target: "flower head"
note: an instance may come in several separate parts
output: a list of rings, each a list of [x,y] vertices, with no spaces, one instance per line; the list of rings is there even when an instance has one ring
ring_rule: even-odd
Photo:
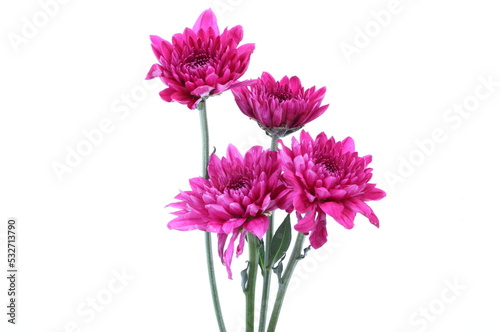
[[[354,141],[349,137],[338,143],[333,137],[327,138],[325,133],[320,133],[314,141],[308,132],[302,131],[300,137],[300,142],[293,137],[291,150],[282,144],[281,156],[283,163],[285,178],[293,188],[293,204],[296,211],[301,214],[306,214],[295,226],[296,230],[306,234],[311,232],[310,239],[311,246],[316,249],[322,246],[327,240],[326,215],[333,217],[338,223],[350,230],[354,225],[354,218],[357,213],[361,213],[373,224],[378,227],[379,221],[375,214],[365,201],[378,200],[385,197],[385,192],[375,187],[375,184],[368,183],[372,176],[372,169],[367,167],[373,157],[369,155],[360,158],[354,150]]]
[[[234,146],[230,145],[227,150],[227,156],[220,159],[213,153],[210,158],[208,168],[209,180],[202,177],[190,179],[191,191],[182,191],[175,197],[180,201],[167,205],[180,210],[172,213],[178,216],[167,224],[169,228],[183,231],[197,229],[209,232],[218,233],[218,241],[219,255],[226,266],[229,278],[232,278],[230,266],[234,252],[236,238],[240,238],[235,252],[237,257],[242,253],[245,241],[244,237],[248,231],[261,239],[269,227],[269,223],[267,213],[278,208],[284,208],[288,205],[290,191],[282,179],[281,163],[277,151],[264,150],[259,146],[252,147],[243,157]],[[226,245],[228,237],[230,242]]]
[[[264,72],[261,77],[249,87],[239,87],[232,90],[237,104],[244,114],[257,121],[260,127],[265,130],[268,134],[283,137],[298,130],[311,121],[315,119],[325,112],[329,105],[320,106],[326,92],[325,86],[317,90],[314,86],[306,90],[302,86],[299,78],[295,76],[289,78],[286,76],[277,82],[269,73]]]
[[[201,100],[215,94],[219,94],[239,84],[237,80],[244,74],[248,67],[250,56],[254,49],[254,44],[247,44],[237,47],[243,37],[243,30],[241,26],[235,26],[228,31],[227,27],[221,34],[217,25],[216,17],[212,10],[208,9],[201,14],[192,29],[186,28],[183,33],[174,34],[171,43],[157,36],[151,36],[152,48],[159,63],[152,66],[146,78],[150,79],[158,77],[169,87],[159,93],[161,98],[168,102],[175,101],[186,105],[193,110]]]

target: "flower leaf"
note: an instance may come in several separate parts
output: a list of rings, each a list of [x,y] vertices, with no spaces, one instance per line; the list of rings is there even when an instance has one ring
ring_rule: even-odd
[[[261,270],[262,276],[264,276],[265,264],[265,253],[264,246],[262,243],[259,247],[259,265]]]
[[[291,233],[290,214],[288,214],[281,225],[278,228],[272,239],[270,249],[270,265],[268,268],[272,266],[277,262],[284,256],[290,245],[291,241]]]

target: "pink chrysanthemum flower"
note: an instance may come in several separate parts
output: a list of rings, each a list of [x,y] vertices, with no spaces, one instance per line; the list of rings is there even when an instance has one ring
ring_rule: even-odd
[[[244,114],[257,121],[260,127],[265,130],[268,134],[283,137],[298,130],[308,123],[315,119],[325,112],[329,105],[321,105],[326,92],[326,87],[322,87],[318,91],[314,86],[306,90],[302,87],[300,79],[295,76],[289,78],[285,76],[280,81],[276,81],[269,73],[264,72],[261,77],[249,87],[239,87],[232,90],[237,104]]]
[[[239,84],[237,81],[247,70],[251,53],[255,50],[254,44],[247,44],[237,47],[243,37],[243,30],[241,26],[235,26],[228,31],[227,27],[221,34],[218,27],[216,17],[212,10],[208,9],[201,14],[192,29],[186,28],[183,33],[174,34],[171,43],[157,36],[151,36],[153,52],[160,63],[152,66],[146,78],[150,79],[158,77],[169,87],[159,93],[161,98],[168,102],[175,101],[186,105],[193,110],[202,99],[215,94],[219,94]]]
[[[242,252],[244,247],[246,233],[249,232],[261,239],[267,230],[269,225],[267,213],[278,208],[286,208],[290,203],[289,195],[291,190],[283,182],[281,164],[277,151],[264,150],[259,146],[252,147],[243,157],[235,147],[230,145],[227,150],[227,156],[220,159],[213,153],[210,158],[208,168],[209,180],[199,176],[190,180],[191,191],[182,191],[175,198],[181,201],[167,205],[180,210],[172,213],[178,217],[168,223],[168,228],[184,231],[197,229],[209,232],[218,233],[218,240],[219,256],[226,267],[230,280],[232,276],[230,267],[234,251],[235,241],[239,236],[239,241],[236,251],[237,258]],[[229,244],[225,244],[229,236]]]
[[[357,213],[364,215],[375,226],[379,227],[379,220],[365,201],[382,199],[386,194],[372,183],[368,183],[372,176],[372,169],[367,167],[373,158],[369,155],[360,158],[354,150],[354,141],[349,137],[340,142],[336,142],[333,137],[327,138],[326,133],[320,133],[314,141],[308,132],[302,131],[300,137],[300,142],[293,138],[291,149],[282,144],[281,156],[283,164],[285,178],[293,188],[293,204],[296,211],[301,214],[306,214],[295,226],[296,230],[305,234],[311,232],[310,237],[311,246],[316,249],[327,242],[326,215],[333,217],[338,223],[350,230],[354,225],[354,218]]]

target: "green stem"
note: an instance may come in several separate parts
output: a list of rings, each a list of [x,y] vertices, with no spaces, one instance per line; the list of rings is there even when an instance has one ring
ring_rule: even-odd
[[[254,234],[247,233],[247,238],[249,245],[249,265],[248,282],[245,290],[246,302],[246,332],[254,332],[255,299],[256,279],[257,274],[258,270],[259,250],[258,251],[259,242],[258,238]]]
[[[272,228],[274,217],[274,211],[269,218],[269,229],[266,235],[266,251],[264,269],[264,277],[262,294],[260,314],[259,327],[259,332],[264,332],[267,318],[268,305],[272,271],[271,272],[270,259],[270,250],[272,234]]]
[[[273,151],[277,151],[277,147],[278,143],[277,142],[279,138],[278,136],[274,135],[272,135],[271,138],[272,139],[271,142],[271,146],[270,150]]]
[[[270,250],[274,229],[273,231],[274,217],[274,212],[273,210],[269,219],[269,227],[266,233],[266,238],[265,247],[266,251],[265,256],[264,273],[264,277],[262,294],[260,314],[259,327],[259,332],[264,332],[266,323],[267,317],[268,306],[272,272],[271,269],[271,254]],[[272,135],[271,146],[271,151],[276,151],[278,138],[276,135]]]
[[[202,176],[206,179],[208,179],[208,170],[207,170],[209,155],[209,137],[208,124],[206,108],[206,102],[204,99],[198,104],[197,109],[199,110],[200,122],[202,141]]]
[[[212,249],[211,234],[210,232],[205,232],[205,237],[206,259],[213,304],[220,332],[226,332],[225,326],[219,299],[215,275]],[[202,176],[208,180],[208,170],[207,170],[209,154],[209,137],[207,116],[206,107],[206,101],[202,100],[197,107],[199,111],[201,129],[202,143]]]
[[[302,251],[303,243],[305,238],[304,233],[298,232],[295,244],[291,255],[286,268],[282,279],[280,282],[276,299],[267,332],[273,332],[275,331],[281,308],[283,303],[287,288],[294,270],[298,262],[302,257]]]

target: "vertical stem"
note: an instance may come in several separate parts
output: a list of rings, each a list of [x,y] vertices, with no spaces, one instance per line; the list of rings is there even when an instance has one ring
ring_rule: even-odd
[[[271,255],[270,248],[274,230],[273,231],[274,223],[274,210],[269,218],[269,227],[266,233],[265,252],[264,277],[261,304],[260,316],[259,325],[259,332],[264,332],[267,319],[267,315],[270,289],[272,272],[271,271]],[[271,151],[276,151],[278,138],[276,135],[272,135],[271,146]]]
[[[213,304],[220,332],[226,332],[226,330],[222,314],[218,293],[215,276],[212,248],[211,236],[211,232],[205,232],[205,239],[206,257],[209,279]],[[208,170],[207,170],[209,154],[209,137],[207,116],[206,109],[206,101],[203,99],[198,105],[197,107],[199,111],[201,130],[202,142],[202,176],[208,180]]]
[[[197,106],[198,111],[199,109],[200,122],[202,141],[202,176],[206,179],[208,179],[208,170],[207,170],[209,155],[209,135],[207,115],[206,108],[206,101],[204,98]]]
[[[246,302],[246,332],[254,332],[255,300],[256,278],[258,270],[259,251],[258,248],[259,242],[257,237],[251,233],[247,233],[247,237],[249,245],[249,266],[248,283],[245,290]]]
[[[295,244],[293,250],[281,281],[279,287],[276,299],[267,332],[273,332],[275,331],[280,312],[286,292],[289,283],[294,270],[299,260],[301,259],[303,243],[305,238],[304,233],[298,232]]]
[[[270,150],[273,151],[277,151],[277,142],[279,137],[275,135],[272,135],[271,137],[272,141],[271,139],[271,145]]]

